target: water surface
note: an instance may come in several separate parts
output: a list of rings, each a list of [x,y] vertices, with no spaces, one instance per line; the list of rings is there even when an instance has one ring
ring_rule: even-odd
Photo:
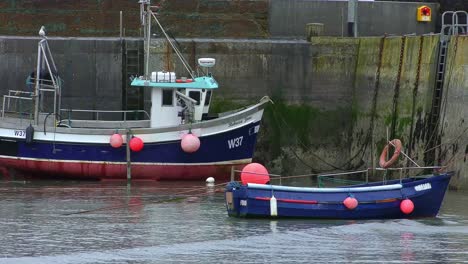
[[[140,182],[127,186],[125,182],[84,182],[58,181],[12,182],[2,181],[0,185],[0,263],[241,263],[377,263],[468,263],[468,193],[448,192],[438,218],[419,219],[348,221],[326,220],[278,220],[229,218],[225,210],[222,190],[224,186],[206,187],[204,183],[184,182]]]

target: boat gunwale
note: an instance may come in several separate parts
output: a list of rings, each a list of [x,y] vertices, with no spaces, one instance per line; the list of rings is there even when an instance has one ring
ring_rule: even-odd
[[[68,134],[106,135],[114,134],[116,129],[126,130],[127,129],[131,129],[134,134],[145,134],[162,133],[167,132],[189,130],[211,127],[222,124],[228,123],[233,120],[237,120],[253,114],[265,108],[270,99],[262,98],[258,103],[248,106],[244,109],[238,111],[228,115],[213,119],[189,124],[184,124],[175,126],[154,128],[128,128],[124,127],[118,128],[74,128],[46,126],[45,132]],[[8,122],[2,122],[0,128],[7,129],[18,129],[17,124],[13,124]],[[44,132],[43,124],[38,126],[33,126],[37,132]],[[23,124],[29,124],[26,119],[21,119]],[[124,121],[116,121],[121,123]],[[244,125],[249,123],[247,121]]]
[[[354,186],[324,188],[314,187],[303,187],[289,186],[275,185],[261,184],[251,183],[241,186],[247,189],[254,189],[276,191],[296,192],[317,193],[339,193],[364,192],[385,191],[396,190],[405,188],[410,187],[432,181],[441,180],[446,177],[451,177],[454,173],[451,171],[438,175],[434,174],[426,175],[429,177],[419,178],[413,177],[405,179],[406,180],[410,179],[411,181],[407,182],[397,179],[391,181],[400,181],[400,183],[384,184],[380,185],[362,186]],[[382,182],[370,182],[366,184],[377,184]]]
[[[260,184],[248,183],[246,188],[251,188],[265,190],[281,191],[298,192],[324,193],[339,192],[361,192],[378,191],[395,190],[403,188],[403,184],[397,184],[385,185],[362,187],[342,187],[328,188],[306,187],[285,186],[275,185],[268,185]]]

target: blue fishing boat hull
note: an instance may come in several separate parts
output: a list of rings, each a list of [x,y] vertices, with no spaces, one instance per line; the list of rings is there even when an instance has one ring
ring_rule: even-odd
[[[132,179],[141,180],[203,180],[210,176],[218,180],[229,179],[231,167],[242,166],[251,162],[254,151],[260,125],[259,121],[246,124],[235,129],[200,137],[200,148],[194,153],[185,153],[181,147],[180,139],[160,142],[145,142],[144,148],[140,151],[131,153],[131,169]],[[107,143],[62,142],[58,141],[37,140],[29,144],[23,139],[6,138],[0,135],[0,176],[8,171],[2,168],[13,169],[19,173],[23,172],[31,177],[54,177],[74,179],[105,179],[110,180],[127,179],[126,147],[114,148]]]
[[[376,183],[338,188],[310,188],[294,187],[260,184],[253,184],[241,185],[237,182],[232,182],[227,185],[225,190],[227,212],[229,216],[240,217],[282,217],[329,219],[387,219],[429,217],[434,217],[438,213],[453,172],[446,173],[425,178],[409,178],[401,180],[388,181],[384,184]],[[406,199],[411,200],[414,205],[414,210],[408,214],[403,213],[400,207],[401,202]],[[358,207],[349,210],[342,202],[348,197],[354,197],[358,202]]]

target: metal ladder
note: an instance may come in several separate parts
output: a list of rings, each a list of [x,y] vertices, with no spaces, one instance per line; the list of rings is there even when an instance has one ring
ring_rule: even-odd
[[[435,153],[435,147],[440,137],[437,133],[438,127],[439,125],[443,94],[444,83],[445,79],[447,57],[448,53],[448,48],[451,36],[462,34],[467,34],[468,30],[468,13],[465,11],[447,11],[442,14],[442,25],[441,29],[436,72],[436,76],[432,102],[432,105],[429,124],[431,133],[429,133],[429,149],[433,150],[429,153],[431,161],[434,161]],[[463,18],[465,22],[462,22]]]
[[[125,78],[123,88],[123,106],[125,110],[140,110],[144,109],[144,91],[142,87],[132,87],[130,84],[130,78],[137,76],[143,72],[143,43],[138,43],[134,44],[129,47],[129,43],[125,43],[124,52],[124,59],[125,67],[123,67],[124,72],[123,77]],[[137,119],[142,117],[138,114],[134,114],[139,116],[133,116],[129,115],[129,119]]]

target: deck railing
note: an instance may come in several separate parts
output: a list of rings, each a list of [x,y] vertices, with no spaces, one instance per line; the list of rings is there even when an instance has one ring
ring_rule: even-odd
[[[33,97],[32,98],[33,93],[32,92],[28,92],[15,90],[8,90],[8,95],[4,95],[3,97],[3,101],[1,115],[1,117],[3,120],[6,112],[11,112],[19,114],[30,114],[33,112],[22,112],[21,109],[21,101],[31,101],[32,103]],[[11,103],[11,99],[15,99],[17,100],[16,102],[20,104],[20,109],[13,111],[11,109],[12,104]],[[20,96],[23,95],[25,94],[28,96]]]
[[[273,180],[279,181],[279,185],[282,185],[283,181],[287,179],[317,177],[317,187],[321,188],[324,187],[324,181],[330,180],[334,182],[340,184],[349,185],[369,183],[369,174],[374,171],[383,171],[384,173],[382,180],[384,184],[387,180],[387,173],[390,171],[395,171],[399,172],[399,176],[400,182],[405,178],[404,174],[410,170],[433,170],[438,171],[446,167],[434,166],[428,166],[424,167],[410,167],[388,168],[369,168],[361,170],[355,171],[349,171],[332,173],[320,174],[310,174],[298,175],[286,176],[275,174],[266,174],[246,171],[247,173],[261,175],[268,175]],[[337,179],[337,177],[348,177],[357,174],[364,174],[364,180],[360,181],[356,180],[344,179]],[[231,181],[235,180],[235,173],[240,173],[244,172],[240,170],[236,170],[232,166],[231,173]]]
[[[66,116],[65,121],[66,119],[71,120],[104,120],[106,119],[101,119],[104,114],[118,114],[122,115],[122,121],[127,121],[127,115],[130,114],[138,114],[142,113],[144,115],[144,119],[142,120],[148,120],[150,119],[150,115],[144,110],[90,110],[70,109],[60,109],[60,114],[64,113],[62,117]],[[94,116],[94,119],[76,119],[72,117],[73,112],[74,113],[86,113],[90,114]]]

